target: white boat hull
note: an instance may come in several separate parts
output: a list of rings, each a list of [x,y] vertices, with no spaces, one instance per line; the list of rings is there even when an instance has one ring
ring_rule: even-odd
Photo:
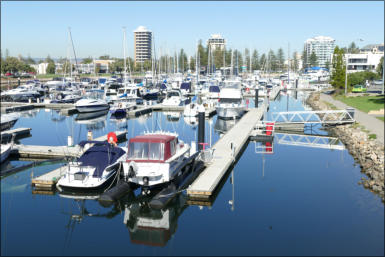
[[[218,117],[224,119],[231,119],[238,118],[242,117],[245,112],[245,107],[241,106],[231,107],[223,106],[217,106],[216,109]]]

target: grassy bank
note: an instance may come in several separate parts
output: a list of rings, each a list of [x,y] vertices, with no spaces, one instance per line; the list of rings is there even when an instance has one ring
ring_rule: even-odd
[[[342,95],[339,95],[335,96],[335,99],[345,103],[346,104],[367,113],[372,110],[379,110],[384,108],[384,95],[370,96],[368,96],[346,97]]]

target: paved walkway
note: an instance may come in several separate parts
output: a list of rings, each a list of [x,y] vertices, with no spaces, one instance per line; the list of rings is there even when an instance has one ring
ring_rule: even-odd
[[[359,110],[355,108],[355,114],[354,119],[362,125],[365,126],[366,129],[370,131],[370,133],[376,134],[377,138],[376,140],[384,144],[384,122],[383,122],[375,117]],[[337,108],[344,109],[351,107],[340,101],[334,99],[329,95],[328,95],[321,93],[320,96],[320,100],[328,102],[336,106]]]

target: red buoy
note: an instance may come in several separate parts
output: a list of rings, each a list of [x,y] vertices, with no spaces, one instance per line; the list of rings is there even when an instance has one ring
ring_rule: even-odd
[[[109,132],[107,135],[107,139],[109,143],[117,143],[117,137],[115,133],[113,132]]]

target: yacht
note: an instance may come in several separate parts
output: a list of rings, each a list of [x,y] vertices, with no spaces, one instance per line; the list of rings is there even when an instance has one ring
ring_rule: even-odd
[[[238,82],[233,82],[232,84],[226,87],[222,88],[220,94],[219,101],[216,107],[217,115],[218,113],[218,118],[227,119],[233,119],[242,117],[246,109],[246,105],[243,98],[240,83]]]
[[[180,90],[171,90],[167,92],[166,97],[163,101],[162,103],[163,105],[180,106],[184,106],[190,102],[189,98],[183,96]]]
[[[126,160],[123,164],[124,177],[128,182],[141,187],[146,190],[155,187],[164,186],[175,181],[183,172],[187,172],[186,165],[191,161],[190,154],[190,146],[179,139],[177,134],[168,132],[158,131],[159,132],[147,133],[131,138],[128,143],[128,151],[126,156]],[[194,150],[191,150],[192,154],[194,154]]]
[[[65,170],[65,174],[57,181],[57,186],[60,191],[71,190],[95,190],[103,188],[113,182],[114,178],[118,176],[117,172],[120,167],[122,161],[124,161],[127,149],[122,147],[116,147],[107,142],[97,141],[83,141],[78,144],[83,147],[89,148],[76,160],[78,161],[69,162]]]
[[[1,131],[12,128],[17,121],[19,119],[20,115],[16,113],[11,113],[7,114],[1,114]]]
[[[79,100],[75,103],[75,107],[80,113],[89,112],[93,112],[98,111],[107,110],[109,109],[109,105],[106,100],[98,98],[100,97],[97,95],[103,92],[103,90],[93,90],[89,93],[88,97]]]

